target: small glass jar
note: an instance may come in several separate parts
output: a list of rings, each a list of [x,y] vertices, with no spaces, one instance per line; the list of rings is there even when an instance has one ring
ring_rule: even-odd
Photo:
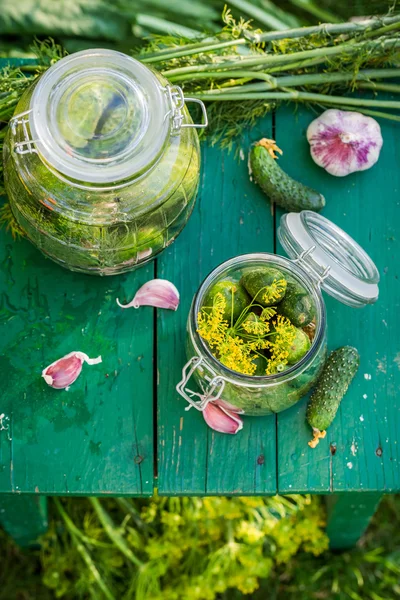
[[[235,407],[245,415],[262,416],[280,412],[292,406],[311,389],[319,376],[326,358],[327,336],[326,308],[320,288],[347,305],[358,307],[375,302],[378,297],[379,274],[375,265],[361,247],[343,231],[321,215],[310,211],[298,213],[289,213],[282,216],[278,234],[279,240],[290,258],[264,253],[242,255],[222,263],[207,276],[195,296],[190,310],[187,327],[187,356],[189,360],[183,368],[182,379],[177,386],[177,391],[190,405],[203,411],[209,401],[221,398]],[[244,268],[261,266],[276,267],[289,279],[301,285],[312,298],[315,308],[315,334],[310,349],[299,362],[280,373],[266,376],[250,376],[233,371],[222,364],[213,354],[198,332],[198,314],[210,289],[215,283],[232,275],[239,276]],[[201,389],[201,393],[191,391],[187,386],[192,375]]]
[[[4,167],[5,185],[13,214],[30,241],[54,261],[72,270],[103,275],[122,273],[146,262],[172,242],[185,225],[192,211],[198,186],[200,163],[199,143],[196,129],[208,125],[204,106],[198,99],[184,98],[181,88],[171,85],[160,75],[139,62],[121,53],[109,50],[95,49],[73,54],[57,62],[24,93],[10,122],[4,149]],[[193,124],[184,100],[200,103],[203,113],[203,124]]]

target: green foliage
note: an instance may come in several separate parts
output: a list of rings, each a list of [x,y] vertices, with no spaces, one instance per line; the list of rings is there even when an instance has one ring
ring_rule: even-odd
[[[54,501],[49,532],[43,537],[41,551],[21,551],[0,530],[0,600],[48,600],[56,598],[67,600],[87,599],[150,600],[240,600],[245,595],[253,600],[393,600],[400,596],[400,497],[386,497],[366,534],[354,549],[343,553],[326,552],[327,540],[323,532],[325,515],[322,502],[316,497],[267,498],[154,498],[149,500],[115,499],[104,500],[72,499]]]
[[[54,590],[58,598],[90,598],[90,588],[95,587],[95,597],[119,598],[141,600],[177,600],[196,599],[213,600],[231,587],[251,595],[258,587],[260,579],[267,578],[274,566],[285,562],[299,551],[318,555],[327,548],[327,540],[323,531],[324,517],[319,503],[310,501],[308,496],[265,498],[155,498],[149,501],[115,500],[81,500],[55,501],[55,509],[49,532],[43,539],[42,559],[44,584]]]

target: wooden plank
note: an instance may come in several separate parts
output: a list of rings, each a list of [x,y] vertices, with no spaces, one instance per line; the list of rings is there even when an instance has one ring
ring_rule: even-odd
[[[377,264],[381,277],[379,301],[374,305],[359,309],[350,308],[325,295],[328,314],[328,346],[333,349],[346,344],[357,346],[361,356],[360,369],[326,437],[314,451],[306,445],[311,433],[305,422],[306,399],[278,416],[278,488],[280,493],[297,492],[364,491],[398,491],[400,486],[400,451],[398,441],[398,433],[400,426],[400,345],[398,337],[398,319],[400,304],[398,245],[400,234],[400,173],[398,166],[400,158],[399,127],[391,122],[380,120],[384,144],[379,162],[370,170],[353,174],[343,178],[334,178],[313,163],[306,138],[306,128],[316,114],[301,107],[296,113],[289,109],[280,109],[276,116],[277,142],[285,151],[280,164],[292,176],[321,191],[328,199],[323,214],[339,225],[361,244]]]
[[[327,527],[326,532],[329,538],[331,549],[344,549],[353,547],[357,542],[367,528],[377,508],[382,497],[382,494],[378,492],[349,492],[351,493],[335,494],[326,497],[327,503]]]
[[[47,531],[48,524],[47,511],[47,497],[36,495],[29,495],[19,496],[8,494],[2,494],[0,497],[0,524],[4,529],[14,540],[18,544],[23,547],[31,547],[38,544],[37,538],[42,535]]]
[[[174,389],[181,376],[181,369],[186,361],[185,352],[186,322],[192,298],[203,278],[222,261],[241,253],[274,250],[273,219],[269,204],[259,189],[248,180],[247,153],[250,141],[246,138],[241,161],[217,148],[203,147],[203,163],[200,193],[194,213],[180,238],[158,260],[158,276],[171,280],[181,292],[181,305],[176,314],[159,311],[157,324],[159,385],[158,390],[158,491],[162,495],[246,494],[273,494],[276,490],[276,432],[275,417],[246,418],[244,428],[237,436],[229,436],[214,432],[205,425],[202,415],[193,409],[185,413],[185,404]],[[251,132],[251,141],[272,134],[270,117]]]
[[[154,264],[128,275],[105,278],[76,274],[63,269],[44,257],[26,240],[14,242],[9,234],[2,229],[0,243],[1,336],[0,345],[0,414],[4,414],[0,437],[0,492],[75,495],[107,494],[151,495],[153,491],[153,308],[123,311],[116,305],[115,298],[130,299],[139,285],[154,276]],[[102,355],[104,363],[94,366],[84,365],[81,375],[68,391],[55,390],[47,386],[41,376],[43,367],[73,350],[83,351],[92,356]]]

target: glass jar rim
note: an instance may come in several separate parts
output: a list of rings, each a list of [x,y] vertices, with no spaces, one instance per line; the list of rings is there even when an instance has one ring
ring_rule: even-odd
[[[171,122],[166,116],[168,112],[168,99],[158,78],[147,66],[127,55],[113,50],[97,48],[78,52],[63,58],[48,69],[37,82],[30,101],[29,124],[33,140],[39,154],[46,163],[65,176],[75,181],[101,185],[124,181],[150,167],[156,161],[170,133]],[[96,128],[100,122],[105,129],[100,134]],[[89,116],[85,114],[85,103],[89,103],[91,110],[87,109]]]
[[[192,324],[192,335],[197,350],[201,349],[206,355],[212,364],[218,364],[218,369],[225,374],[218,376],[233,384],[249,387],[258,387],[262,385],[270,385],[289,381],[303,372],[315,358],[324,341],[326,326],[326,310],[324,301],[319,288],[311,276],[302,266],[290,259],[282,256],[270,253],[253,253],[239,255],[225,261],[212,270],[203,281],[194,297],[190,311],[190,317]],[[250,261],[261,263],[262,262],[270,264],[274,262],[280,266],[286,268],[308,288],[316,304],[317,316],[317,325],[313,342],[309,350],[299,362],[282,372],[270,375],[260,376],[242,374],[227,367],[214,356],[205,342],[198,333],[198,314],[200,310],[202,301],[212,281],[226,270],[233,266],[240,268],[240,265],[247,266]]]

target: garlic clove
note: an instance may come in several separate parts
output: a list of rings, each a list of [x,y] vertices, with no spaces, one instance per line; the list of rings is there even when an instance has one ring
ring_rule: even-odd
[[[56,389],[67,389],[79,376],[81,372],[83,361],[90,365],[98,364],[102,362],[101,356],[91,360],[86,354],[78,351],[75,351],[68,354],[52,363],[42,371],[42,376],[48,385]]]
[[[223,406],[226,404],[230,404],[219,399],[219,400],[210,401],[206,406],[203,412],[204,419],[209,427],[218,432],[229,434],[235,434],[243,428],[243,420],[238,416],[237,411],[229,410]]]
[[[138,308],[141,306],[152,306],[158,308],[168,309],[176,311],[179,305],[180,297],[178,290],[170,281],[162,279],[153,279],[142,286],[135,295],[132,301],[125,305],[120,303],[119,299],[116,300],[117,304],[122,308]]]
[[[329,109],[312,122],[307,129],[307,138],[310,144],[311,155],[315,163],[322,167],[329,173],[335,176],[342,177],[354,172],[368,169],[374,165],[378,160],[383,141],[379,124],[372,118],[356,112],[333,109]]]

